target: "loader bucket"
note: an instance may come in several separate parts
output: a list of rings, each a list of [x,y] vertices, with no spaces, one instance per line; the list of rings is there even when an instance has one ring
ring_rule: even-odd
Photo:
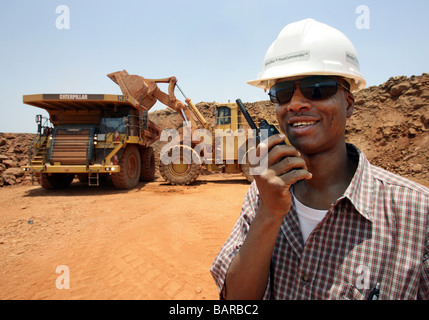
[[[157,86],[145,81],[143,77],[135,75],[130,75],[127,71],[123,70],[123,71],[114,72],[107,75],[110,79],[118,85],[124,95],[134,97],[142,105],[148,110],[156,103],[157,99],[152,95],[153,91],[157,89]]]

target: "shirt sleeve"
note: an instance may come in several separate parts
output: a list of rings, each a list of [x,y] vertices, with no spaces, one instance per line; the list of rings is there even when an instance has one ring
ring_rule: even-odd
[[[427,216],[426,227],[425,249],[423,259],[421,275],[419,288],[418,293],[418,299],[425,300],[429,300],[429,215]]]
[[[221,299],[224,297],[223,291],[227,273],[230,265],[235,256],[240,249],[246,237],[249,230],[250,224],[253,219],[254,218],[259,205],[259,195],[255,182],[252,183],[245,196],[240,215],[229,237],[222,247],[214,261],[210,269],[212,275],[218,288]]]

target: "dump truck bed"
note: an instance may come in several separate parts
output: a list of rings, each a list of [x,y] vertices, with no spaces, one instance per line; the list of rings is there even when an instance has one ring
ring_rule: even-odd
[[[46,110],[49,114],[51,123],[56,127],[68,125],[100,125],[100,121],[102,117],[117,117],[119,115],[124,117],[128,115],[130,110],[137,114],[147,112],[145,108],[138,103],[133,97],[124,95],[98,94],[37,94],[33,95],[23,95],[23,103],[30,105]],[[147,119],[147,125],[142,134],[139,141],[146,146],[156,142],[159,138],[161,130],[159,126]],[[135,132],[130,135],[135,136],[139,136],[139,132]]]
[[[48,112],[52,111],[54,112],[60,110],[98,110],[107,108],[124,107],[130,107],[139,110],[139,104],[135,99],[129,96],[121,95],[99,94],[36,94],[34,95],[23,95],[23,101],[24,103],[47,110]]]

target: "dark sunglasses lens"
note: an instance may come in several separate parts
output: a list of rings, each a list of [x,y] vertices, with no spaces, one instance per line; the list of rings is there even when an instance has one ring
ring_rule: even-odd
[[[273,103],[277,103],[282,104],[286,103],[290,101],[294,93],[294,84],[293,82],[285,81],[287,82],[282,82],[275,85],[270,89],[269,94],[270,98]]]
[[[336,94],[338,86],[338,82],[334,79],[330,78],[316,77],[310,77],[301,80],[300,84],[300,88],[301,92],[306,98],[315,100],[324,99],[328,98]]]

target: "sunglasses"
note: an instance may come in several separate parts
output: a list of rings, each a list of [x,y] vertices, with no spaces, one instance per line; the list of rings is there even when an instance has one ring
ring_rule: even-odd
[[[299,80],[291,81],[286,81],[280,82],[271,87],[268,94],[272,103],[283,104],[288,103],[292,98],[296,89],[296,83],[298,83],[300,91],[305,98],[313,100],[322,100],[334,96],[337,92],[339,84],[347,91],[351,91],[348,88],[334,78],[326,76],[311,76]]]

